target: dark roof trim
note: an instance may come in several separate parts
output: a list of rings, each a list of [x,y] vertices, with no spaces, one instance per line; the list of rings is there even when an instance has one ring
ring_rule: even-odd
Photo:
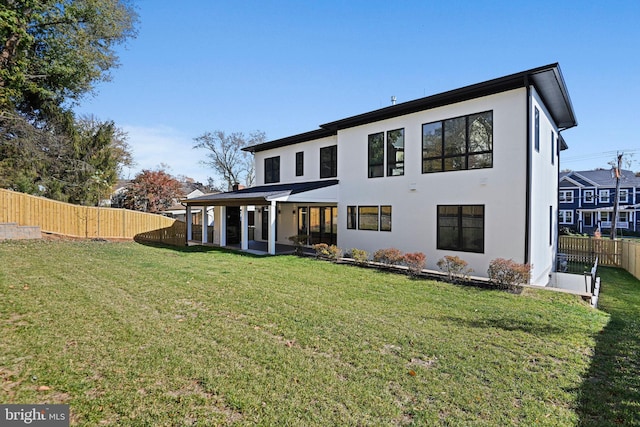
[[[244,148],[243,150],[251,152],[257,152],[308,141],[337,134],[339,130],[448,105],[523,87],[533,85],[560,130],[577,126],[574,110],[558,63],[544,66],[479,83],[434,95],[406,102],[331,122],[322,124],[320,129]],[[566,148],[566,143],[562,140],[561,149]]]
[[[336,135],[337,131],[325,129],[318,129],[316,130],[299,134],[268,142],[242,148],[243,151],[254,152],[267,150],[309,141],[330,136]]]
[[[532,82],[551,114],[558,127],[564,129],[577,125],[571,102],[558,63],[541,67],[472,85],[380,109],[321,125],[322,128],[336,130],[343,129],[447,105],[498,93],[527,86],[527,81]]]
[[[200,206],[204,205],[225,206],[260,205],[268,204],[271,199],[310,191],[336,185],[340,182],[336,179],[328,180],[283,184],[276,184],[252,187],[235,191],[206,195],[180,201],[186,205],[191,205]]]

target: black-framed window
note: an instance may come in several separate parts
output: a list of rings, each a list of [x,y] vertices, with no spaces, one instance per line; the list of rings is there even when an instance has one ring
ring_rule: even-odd
[[[404,175],[404,128],[393,130],[387,132],[387,176],[399,176]]]
[[[295,164],[296,176],[303,176],[304,174],[304,152],[296,152],[296,162]]]
[[[555,135],[553,131],[551,131],[551,164],[554,165],[555,163]]]
[[[389,204],[384,206],[380,206],[380,231],[391,231],[391,224],[392,208]]]
[[[358,206],[358,230],[370,230],[379,231],[379,217],[378,219],[379,207],[377,206]]]
[[[484,205],[437,205],[437,249],[482,253],[484,252],[484,213],[485,209]]]
[[[368,135],[368,177],[371,178],[384,176],[384,133],[382,132]]]
[[[426,173],[487,168],[493,167],[493,111],[488,111],[424,124],[422,128],[422,173]]]
[[[276,155],[275,157],[265,158],[264,163],[264,181],[266,184],[271,183],[276,183],[280,181],[280,157]]]
[[[537,153],[538,152],[540,151],[540,115],[539,111],[537,107],[534,107],[534,147]]]
[[[337,145],[320,148],[320,178],[328,178],[337,176]]]
[[[355,206],[347,206],[347,229],[356,229],[357,223],[357,207]]]

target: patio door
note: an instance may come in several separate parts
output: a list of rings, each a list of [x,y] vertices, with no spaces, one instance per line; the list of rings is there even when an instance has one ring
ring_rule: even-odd
[[[309,216],[308,214],[309,226],[310,244],[325,243],[329,245],[336,244],[337,242],[337,207],[309,207]]]
[[[240,243],[241,224],[240,207],[234,207],[228,206],[226,209],[226,236],[227,244],[236,244]]]
[[[593,227],[593,212],[590,212],[586,211],[584,212],[583,213],[583,223],[585,227]]]

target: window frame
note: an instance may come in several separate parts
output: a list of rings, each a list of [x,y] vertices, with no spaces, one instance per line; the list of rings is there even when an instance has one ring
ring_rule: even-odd
[[[567,225],[571,225],[574,224],[574,211],[572,210],[559,210],[558,212],[559,224]],[[569,220],[566,219],[569,218]]]
[[[466,170],[493,168],[494,134],[493,128],[494,120],[493,109],[431,122],[422,124],[422,165],[421,170],[422,174]],[[484,116],[490,119],[491,131],[485,144],[489,149],[475,150],[472,145],[474,133],[472,127],[478,118],[482,118]],[[460,135],[459,131],[454,134],[456,122],[464,120],[464,148],[461,144],[455,145],[456,138],[459,142]],[[473,159],[480,156],[487,158],[476,164]],[[428,137],[435,137],[435,143],[427,145]],[[454,141],[453,145],[449,140]],[[427,128],[430,132],[426,133]]]
[[[583,194],[584,196],[584,203],[594,203],[595,201],[595,191],[593,190],[584,190]],[[589,198],[590,196],[590,200]]]
[[[380,209],[378,205],[363,205],[357,207],[358,213],[358,230],[369,231],[379,231],[379,213]],[[371,210],[375,209],[375,214],[376,218],[375,225],[376,228],[362,228],[367,224],[363,224],[362,218],[373,217],[373,212],[367,214],[363,214],[362,209],[371,209]],[[369,222],[371,221],[366,221]]]
[[[295,172],[296,176],[303,176],[304,174],[304,151],[300,151],[295,153]]]
[[[381,205],[379,209],[379,231],[392,232],[392,205]],[[388,221],[384,220],[388,217]],[[389,213],[385,213],[386,210]]]
[[[534,147],[536,152],[540,152],[540,114],[539,110],[537,106],[534,106]]]
[[[560,190],[559,193],[559,203],[573,203],[574,200],[573,195],[573,190]]]
[[[377,132],[368,135],[367,142],[367,165],[368,167],[367,172],[368,178],[373,178],[384,177],[385,171],[385,136],[384,132]],[[377,159],[379,156],[379,162]]]
[[[399,176],[404,176],[405,156],[405,127],[386,131],[385,153],[386,157],[386,177]],[[394,132],[400,132],[402,141],[402,144],[400,148],[396,148],[390,141],[390,134]],[[398,160],[397,153],[401,153],[401,160]],[[398,171],[399,169],[400,173],[394,173],[394,171]],[[393,151],[394,156],[389,155]]]
[[[280,182],[280,156],[272,156],[274,157],[264,158],[264,183],[267,184],[277,183]]]
[[[332,146],[320,147],[320,179],[328,178],[332,178],[337,177],[337,145],[330,145]],[[327,152],[329,153],[330,159],[326,160],[323,156]]]
[[[485,205],[437,205],[436,209],[437,229],[437,238],[436,246],[438,250],[448,250],[461,252],[478,253],[485,253],[486,209]],[[464,226],[465,218],[464,212],[464,208],[481,208],[481,227],[471,226]],[[470,231],[479,228],[482,232],[481,244],[476,247],[467,243]],[[447,245],[444,235],[448,227],[458,232],[456,238],[450,240],[455,241],[454,244]],[[444,224],[446,218],[455,218],[455,226]],[[456,215],[447,215],[447,212],[442,212],[448,208],[457,210]],[[468,229],[468,233],[464,232]]]
[[[620,189],[618,195],[618,202],[621,203],[628,203],[629,190],[627,189]],[[624,197],[623,199],[623,195],[624,193]]]
[[[605,189],[603,190],[599,190],[598,192],[599,202],[602,203],[610,203],[610,191],[609,189]]]
[[[357,229],[358,223],[357,219],[358,217],[357,206],[351,205],[347,207],[347,224],[346,228],[349,229]]]

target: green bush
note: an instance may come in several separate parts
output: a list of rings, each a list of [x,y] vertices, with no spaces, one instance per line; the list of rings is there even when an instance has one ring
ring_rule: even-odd
[[[332,260],[336,260],[342,256],[342,250],[335,245],[328,245],[324,243],[321,243],[313,245],[313,249],[316,251],[316,255],[320,257],[327,258]]]
[[[369,255],[367,251],[360,249],[354,248],[350,250],[351,258],[353,258],[357,264],[366,264],[368,261],[368,257]]]

